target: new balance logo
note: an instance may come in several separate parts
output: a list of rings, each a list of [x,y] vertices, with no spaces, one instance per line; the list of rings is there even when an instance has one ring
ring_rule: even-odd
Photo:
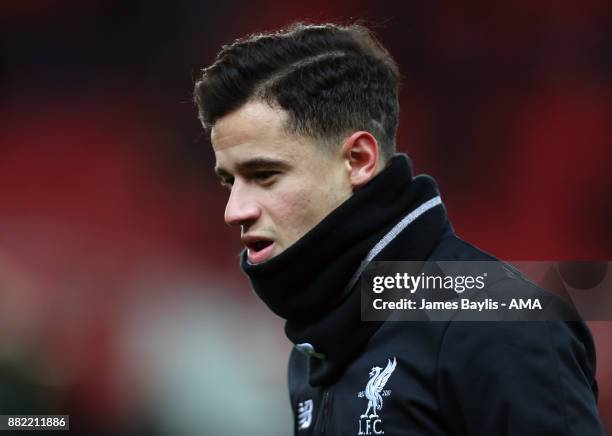
[[[312,422],[313,408],[313,401],[314,400],[310,399],[305,401],[298,404],[298,430],[301,430],[309,428]]]

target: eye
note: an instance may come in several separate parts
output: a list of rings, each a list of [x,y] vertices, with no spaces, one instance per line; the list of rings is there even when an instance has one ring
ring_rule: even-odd
[[[256,181],[262,183],[267,183],[272,182],[274,177],[279,174],[279,171],[274,171],[269,170],[265,171],[260,171],[255,173],[252,178]]]
[[[220,180],[220,182],[221,186],[227,189],[231,189],[233,184],[234,180],[233,178],[224,178]]]

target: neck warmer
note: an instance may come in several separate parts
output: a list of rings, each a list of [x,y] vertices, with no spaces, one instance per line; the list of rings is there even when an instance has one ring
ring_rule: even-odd
[[[444,207],[439,200],[439,193],[435,182],[431,177],[423,175],[412,178],[411,160],[405,155],[395,155],[386,168],[332,212],[299,240],[277,256],[260,264],[249,264],[245,249],[241,254],[241,267],[250,280],[254,290],[273,312],[286,320],[285,333],[294,344],[307,344],[310,349],[309,382],[314,386],[329,384],[341,374],[347,365],[362,349],[382,323],[361,321],[360,283],[358,277],[364,261],[426,260],[439,241],[448,224]]]

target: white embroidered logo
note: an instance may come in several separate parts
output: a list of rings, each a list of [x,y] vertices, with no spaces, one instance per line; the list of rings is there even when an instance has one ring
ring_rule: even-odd
[[[311,425],[312,419],[313,405],[313,401],[314,400],[310,399],[305,401],[298,404],[298,430],[307,429]]]
[[[374,366],[369,374],[370,378],[364,391],[358,393],[358,397],[362,398],[365,396],[368,400],[367,410],[360,416],[359,423],[359,430],[358,435],[379,435],[384,433],[381,427],[383,420],[379,418],[378,411],[382,410],[383,401],[383,397],[387,397],[391,394],[391,390],[384,390],[385,385],[396,367],[396,358],[394,357],[392,362],[389,358],[385,368]]]

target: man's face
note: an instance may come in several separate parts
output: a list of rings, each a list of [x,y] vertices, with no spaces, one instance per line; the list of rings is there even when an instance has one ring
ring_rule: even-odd
[[[281,253],[298,240],[353,193],[348,174],[350,167],[342,155],[340,148],[335,152],[324,150],[312,140],[287,133],[283,130],[286,114],[282,109],[275,109],[262,102],[249,102],[237,110],[219,119],[212,129],[211,138],[216,158],[216,171],[225,186],[231,190],[225,213],[225,222],[230,225],[241,226],[241,238],[247,249],[249,263],[255,264],[264,262]]]

